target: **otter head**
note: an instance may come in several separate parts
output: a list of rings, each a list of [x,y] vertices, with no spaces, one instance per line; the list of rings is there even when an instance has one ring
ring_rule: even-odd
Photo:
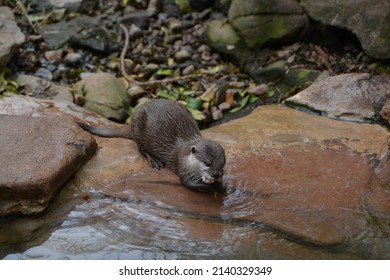
[[[202,139],[191,146],[190,154],[187,158],[187,165],[193,172],[192,176],[197,177],[194,178],[197,182],[206,186],[222,182],[223,170],[226,161],[224,149],[218,143],[211,141]],[[194,176],[195,172],[196,176]]]

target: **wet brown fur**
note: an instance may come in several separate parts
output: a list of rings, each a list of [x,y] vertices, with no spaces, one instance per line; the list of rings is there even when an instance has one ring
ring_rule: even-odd
[[[176,101],[158,99],[147,103],[137,108],[132,117],[131,124],[117,128],[95,128],[82,123],[78,124],[84,129],[96,135],[104,137],[119,137],[133,140],[137,143],[139,151],[146,157],[153,168],[160,169],[166,166],[174,172],[180,177],[182,184],[190,188],[200,190],[208,190],[220,185],[222,181],[223,169],[225,162],[225,153],[222,147],[218,143],[208,140],[203,139],[201,135],[197,124],[193,119],[189,111]],[[208,180],[214,181],[214,183],[206,182],[202,180],[202,174],[206,173]]]

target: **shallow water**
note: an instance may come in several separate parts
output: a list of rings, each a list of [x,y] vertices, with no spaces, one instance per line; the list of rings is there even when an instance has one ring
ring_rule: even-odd
[[[61,198],[75,204],[70,211],[62,209],[62,214],[56,213],[55,207],[51,206],[49,210],[37,224],[48,231],[46,240],[40,241],[38,237],[25,243],[23,248],[11,247],[4,255],[4,259],[302,259],[312,259],[357,258],[357,256],[349,253],[332,252],[305,244],[294,242],[260,223],[247,219],[260,211],[262,197],[246,191],[245,188],[229,188],[226,193],[199,193],[189,192],[193,200],[191,208],[184,208],[179,202],[177,205],[169,204],[164,196],[157,197],[146,190],[126,190],[126,195],[133,199],[121,199],[91,190],[88,194],[83,193],[84,200],[75,199],[79,192],[70,188],[63,190],[52,204],[61,204]],[[201,204],[204,199],[210,204],[210,214],[201,210],[197,212],[189,209]],[[62,215],[63,222],[53,223]],[[23,217],[19,223],[25,223],[27,217]],[[18,218],[12,218],[14,224],[18,224]],[[0,227],[6,226],[7,221],[3,220]]]

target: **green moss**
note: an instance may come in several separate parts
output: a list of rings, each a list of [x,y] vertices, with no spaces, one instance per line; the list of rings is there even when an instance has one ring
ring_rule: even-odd
[[[221,19],[223,20],[215,20],[209,23],[206,30],[206,35],[208,40],[213,43],[218,43],[231,44],[233,45],[239,42],[240,39],[234,30],[232,26],[228,23],[226,19]]]
[[[242,21],[257,21],[258,25],[242,31],[245,35],[245,41],[248,47],[252,48],[257,46],[261,46],[270,40],[275,39],[281,38],[291,32],[291,27],[288,23],[284,17],[266,16],[250,16],[252,17],[247,17]],[[261,36],[256,35],[261,33]],[[244,27],[244,23],[240,23],[243,25]],[[257,19],[252,19],[255,17]],[[249,24],[246,25],[249,26]]]
[[[188,0],[175,0],[176,4],[179,8],[181,12],[185,14],[193,12],[192,11],[192,9],[190,5]]]

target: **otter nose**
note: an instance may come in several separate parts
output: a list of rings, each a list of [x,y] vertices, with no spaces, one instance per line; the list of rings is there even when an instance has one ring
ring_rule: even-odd
[[[221,178],[222,177],[222,173],[221,172],[217,172],[213,174],[213,178],[216,179],[216,180]]]

